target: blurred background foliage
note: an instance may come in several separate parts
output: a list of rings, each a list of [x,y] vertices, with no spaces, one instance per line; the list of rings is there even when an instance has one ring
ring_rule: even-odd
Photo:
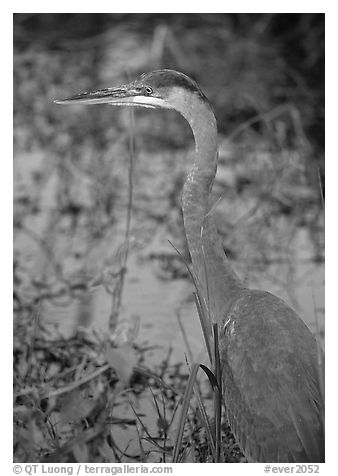
[[[104,345],[120,345],[122,329],[116,338],[114,329],[121,317],[121,304],[126,268],[134,270],[127,258],[128,250],[152,265],[152,271],[160,280],[171,281],[188,277],[185,268],[167,242],[170,238],[187,257],[180,207],[180,193],[193,140],[189,127],[172,111],[137,111],[134,120],[129,111],[114,111],[109,107],[63,107],[54,105],[52,100],[83,91],[125,83],[141,73],[155,69],[168,68],[182,71],[196,80],[212,104],[218,121],[220,148],[220,164],[213,198],[223,197],[214,213],[226,250],[243,279],[259,287],[274,285],[297,308],[295,284],[310,273],[307,268],[294,271],[300,259],[318,268],[324,262],[322,194],[324,184],[324,14],[14,14],[14,255],[15,352],[16,426],[15,453],[18,461],[40,461],[48,457],[66,461],[112,461],[127,457],[115,447],[108,429],[88,416],[100,414],[105,421],[107,405],[112,405],[112,377],[98,375],[91,383],[99,381],[95,405],[84,409],[74,425],[60,427],[54,420],[61,416],[68,423],[72,399],[62,415],[63,404],[56,396],[46,401],[46,384],[51,393],[84,377],[78,370],[79,348],[90,344],[90,357],[83,357],[81,369],[89,374],[108,360]],[[111,323],[109,336],[89,337],[78,333],[78,327],[85,328],[98,317],[91,288],[102,287],[109,302],[103,321]],[[57,327],[51,332],[46,323],[56,325],[55,308],[64,309],[72,338],[67,344]],[[74,406],[80,394],[86,402],[93,389],[78,386]],[[181,371],[173,373],[177,389],[183,388],[186,376]],[[88,440],[79,439],[84,420],[89,426]],[[149,321],[158,319],[159,308],[148,309]],[[126,233],[126,210],[132,211],[131,229]],[[133,177],[133,202],[130,201],[130,170]],[[240,460],[236,449],[225,458]],[[123,317],[129,318],[131,313],[126,302]],[[174,312],[165,301],[158,307]],[[137,347],[137,359],[143,358],[144,350]],[[313,313],[322,315],[320,302]],[[68,310],[67,305],[75,302],[77,309]],[[271,266],[284,266],[282,274]],[[133,331],[127,325],[127,342]],[[58,443],[58,431],[62,431],[62,443]],[[182,298],[168,290],[173,294],[172,302]],[[163,438],[163,427],[156,429]],[[45,341],[57,338],[54,345]]]

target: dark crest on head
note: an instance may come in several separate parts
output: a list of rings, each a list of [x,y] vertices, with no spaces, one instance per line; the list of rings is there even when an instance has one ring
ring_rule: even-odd
[[[159,88],[182,87],[182,88],[198,94],[203,100],[207,100],[207,99],[195,81],[190,78],[184,74],[173,70],[165,69],[163,70],[159,70],[148,73],[142,74],[140,78],[135,82],[140,83],[145,86],[149,86],[155,89]]]

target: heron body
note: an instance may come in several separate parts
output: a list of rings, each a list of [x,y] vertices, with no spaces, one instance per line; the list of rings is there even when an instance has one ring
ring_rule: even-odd
[[[321,387],[321,367],[322,357],[315,338],[299,316],[282,300],[267,292],[248,289],[235,274],[226,256],[210,210],[210,195],[217,168],[218,154],[216,119],[207,99],[194,81],[182,73],[171,70],[160,70],[145,74],[133,82],[126,85],[79,94],[57,102],[93,104],[106,103],[113,105],[174,109],[183,115],[191,127],[195,141],[195,159],[184,184],[182,198],[184,225],[194,273],[198,287],[212,321],[217,322],[220,330],[219,337],[224,393],[228,419],[233,432],[248,461],[255,462],[324,462],[323,398]]]

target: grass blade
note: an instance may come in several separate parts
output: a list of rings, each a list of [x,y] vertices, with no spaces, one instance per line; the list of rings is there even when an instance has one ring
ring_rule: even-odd
[[[184,395],[183,400],[183,404],[180,417],[180,424],[178,430],[177,436],[173,452],[173,463],[178,462],[180,450],[181,450],[183,436],[185,424],[186,420],[191,397],[196,379],[197,373],[199,368],[199,364],[193,364]]]
[[[222,380],[220,358],[219,352],[218,331],[218,327],[217,323],[213,323],[214,351],[214,373],[217,382],[217,386],[214,390],[214,407],[215,429],[215,436],[216,456],[215,461],[216,463],[220,462],[221,430],[222,401]]]

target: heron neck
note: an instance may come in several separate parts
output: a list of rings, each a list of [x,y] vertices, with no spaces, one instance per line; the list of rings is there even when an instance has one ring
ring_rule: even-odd
[[[207,307],[214,322],[221,322],[227,311],[232,301],[243,287],[240,281],[232,269],[227,259],[210,209],[210,196],[217,168],[218,156],[217,133],[217,126],[215,117],[208,103],[195,100],[188,112],[183,115],[190,125],[194,135],[196,147],[194,164],[189,172],[183,188],[182,203],[185,230],[189,249],[192,261],[192,266]]]

